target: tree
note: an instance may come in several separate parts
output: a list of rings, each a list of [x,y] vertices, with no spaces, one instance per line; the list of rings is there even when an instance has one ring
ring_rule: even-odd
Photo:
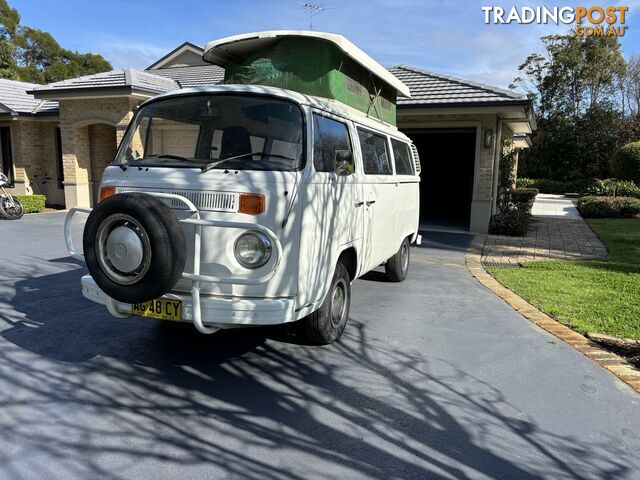
[[[545,53],[529,55],[519,68],[522,75],[514,81],[513,86],[526,89],[535,101],[536,111],[539,119],[537,132],[532,136],[533,147],[522,154],[519,170],[521,174],[565,180],[590,176],[607,176],[609,172],[609,160],[620,144],[624,131],[632,131],[625,124],[620,101],[620,83],[627,73],[627,65],[621,52],[618,37],[587,37],[570,34],[541,37]]]
[[[16,33],[17,28],[20,22],[20,16],[16,9],[11,8],[5,0],[0,0],[0,37],[5,40],[13,38]]]
[[[0,0],[0,78],[11,78],[34,83],[45,83],[107,71],[112,68],[111,64],[100,55],[91,53],[81,53],[63,49],[50,33],[20,24],[20,16],[16,9],[11,8],[5,0]]]

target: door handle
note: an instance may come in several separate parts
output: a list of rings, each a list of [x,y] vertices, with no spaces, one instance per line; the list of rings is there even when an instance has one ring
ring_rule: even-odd
[[[374,200],[368,200],[370,201],[366,201],[366,205],[369,206],[376,203],[376,201]]]
[[[364,202],[362,201],[358,201],[354,203],[355,208],[360,207],[364,205]]]

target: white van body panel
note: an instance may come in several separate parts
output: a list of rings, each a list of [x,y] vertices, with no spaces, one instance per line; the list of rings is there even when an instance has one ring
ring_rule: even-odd
[[[418,175],[380,175],[365,175],[357,128],[366,128],[386,138],[393,166],[393,156],[390,137],[410,145],[411,141],[395,127],[379,121],[341,103],[272,87],[235,85],[186,89],[156,97],[149,102],[185,95],[239,93],[277,97],[294,102],[302,108],[305,121],[305,164],[301,171],[210,170],[204,173],[197,168],[154,167],[148,168],[110,166],[105,170],[101,187],[114,186],[117,192],[161,192],[181,195],[196,203],[202,219],[256,223],[271,230],[282,244],[282,257],[273,277],[265,283],[254,285],[201,282],[203,323],[223,328],[242,325],[283,323],[300,319],[317,309],[325,297],[340,255],[347,250],[357,258],[354,279],[379,265],[397,252],[403,239],[417,237],[419,208],[419,179]],[[312,116],[314,112],[347,124],[353,152],[355,171],[349,175],[314,171]],[[242,232],[235,228],[203,228],[200,273],[209,276],[257,278],[274,267],[274,258],[256,270],[244,269],[235,258],[233,250],[235,241]],[[240,192],[263,194],[266,202],[266,211],[258,216],[207,207],[207,197]],[[84,297],[108,306],[111,312],[126,314],[128,306],[115,302],[101,291],[88,275],[83,280]],[[193,317],[190,293],[192,281],[183,278],[165,298],[182,299],[187,322]],[[187,262],[184,272],[193,272],[193,226],[182,223],[187,243]],[[166,199],[179,219],[189,218],[189,212]],[[261,308],[267,315],[260,315]]]

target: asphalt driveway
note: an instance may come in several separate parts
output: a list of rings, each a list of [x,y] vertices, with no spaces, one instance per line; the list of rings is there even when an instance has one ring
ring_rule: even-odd
[[[472,278],[462,263],[469,235],[431,234],[422,249],[414,249],[410,276],[404,284],[385,283],[375,273],[355,282],[350,322],[343,340],[329,347],[308,347],[269,331],[241,331],[202,336],[193,330],[169,328],[158,321],[136,318],[121,320],[111,318],[105,309],[81,298],[79,281],[85,267],[67,256],[62,239],[62,213],[31,215],[18,222],[0,221],[2,264],[0,279],[0,478],[105,478],[346,479],[507,478],[640,478],[640,396],[596,364],[526,321]]]

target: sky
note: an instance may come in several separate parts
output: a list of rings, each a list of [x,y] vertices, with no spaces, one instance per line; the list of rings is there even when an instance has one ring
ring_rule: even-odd
[[[626,0],[543,2],[537,1],[517,2],[461,0],[316,0],[316,3],[326,3],[328,8],[314,18],[314,30],[342,34],[385,66],[405,64],[503,87],[507,87],[518,74],[518,67],[529,54],[541,51],[540,37],[547,34],[566,33],[570,27],[564,25],[485,25],[481,6],[502,6],[510,9],[513,4],[530,6],[625,5],[629,7],[626,24],[628,29],[621,41],[625,56],[640,52],[640,0]],[[300,8],[301,0],[177,0],[105,0],[7,0],[22,15],[22,24],[50,32],[63,47],[84,52],[100,53],[116,67],[145,68],[185,40],[204,46],[207,41],[231,35],[255,31],[281,29],[309,29],[309,19]]]

